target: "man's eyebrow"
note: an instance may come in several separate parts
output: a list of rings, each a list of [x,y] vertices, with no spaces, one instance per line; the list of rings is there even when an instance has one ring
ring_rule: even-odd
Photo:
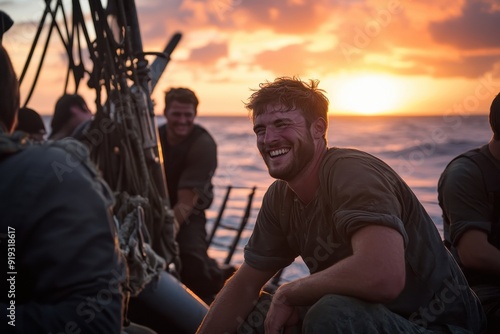
[[[257,124],[253,126],[253,131],[255,132],[259,129],[264,128],[264,125],[260,124]]]
[[[271,123],[273,125],[281,123],[293,123],[294,121],[292,118],[283,116],[285,117],[278,118],[273,120]],[[253,128],[254,130],[261,127],[266,127],[262,124],[255,124]]]
[[[283,117],[285,118],[280,118],[275,120],[273,123],[273,124],[280,123],[293,123],[294,121],[290,118],[289,118]]]

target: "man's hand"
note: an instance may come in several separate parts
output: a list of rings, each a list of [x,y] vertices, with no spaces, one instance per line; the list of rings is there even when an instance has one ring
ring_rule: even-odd
[[[179,226],[185,223],[193,212],[194,207],[197,202],[199,197],[197,193],[194,189],[185,189],[183,188],[178,190],[177,194],[178,198],[177,202],[173,208],[175,219]]]
[[[279,290],[278,288],[274,296],[265,321],[265,334],[278,334],[282,333],[283,328],[285,334],[291,331],[293,326],[297,325],[300,321],[299,313],[296,307],[286,303],[284,296],[280,294]],[[287,284],[284,284],[280,289],[284,287]]]

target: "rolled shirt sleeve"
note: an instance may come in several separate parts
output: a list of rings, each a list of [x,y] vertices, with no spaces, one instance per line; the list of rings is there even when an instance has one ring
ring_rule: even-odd
[[[440,201],[450,222],[450,242],[455,246],[466,231],[473,229],[478,229],[491,234],[491,209],[489,206],[488,196],[485,190],[481,172],[479,168],[474,162],[467,158],[459,158],[451,163],[444,172],[439,183],[440,191]]]

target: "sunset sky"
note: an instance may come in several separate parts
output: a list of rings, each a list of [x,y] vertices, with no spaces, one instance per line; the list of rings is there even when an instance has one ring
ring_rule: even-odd
[[[200,98],[199,115],[248,115],[243,104],[261,82],[270,81],[279,76],[298,76],[303,79],[319,79],[330,100],[331,115],[350,114],[362,115],[393,114],[415,115],[444,114],[486,114],[493,98],[500,89],[500,4],[495,0],[339,0],[275,0],[271,1],[243,0],[136,0],[144,51],[160,51],[175,32],[181,32],[183,36],[153,94],[157,114],[163,113],[163,91],[172,86],[184,86],[194,89]],[[0,9],[8,13],[15,21],[14,27],[5,34],[3,42],[15,64],[16,70],[20,74],[45,5],[45,0],[0,0]],[[50,115],[56,99],[62,93],[67,62],[59,40],[54,35],[36,90],[28,106]],[[90,105],[94,96],[88,92],[82,91]],[[71,1],[63,1],[69,13]],[[27,84],[22,86],[23,95],[27,94]]]

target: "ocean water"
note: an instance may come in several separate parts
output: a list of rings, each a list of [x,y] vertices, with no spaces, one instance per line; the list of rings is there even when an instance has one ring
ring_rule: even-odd
[[[349,117],[337,116],[331,117],[328,133],[328,146],[356,148],[372,154],[382,159],[398,172],[415,193],[433,220],[438,229],[442,234],[442,223],[441,212],[437,202],[437,181],[446,164],[455,156],[462,152],[482,145],[490,139],[491,135],[487,116],[448,115],[427,117]],[[238,265],[243,262],[242,249],[250,235],[264,194],[268,186],[273,182],[256,148],[255,139],[250,118],[244,117],[199,117],[196,121],[205,127],[213,136],[218,146],[218,167],[213,180],[215,187],[215,200],[207,212],[209,233],[218,214],[228,186],[233,186],[222,219],[223,224],[235,227],[239,226],[243,216],[251,190],[256,187],[247,224],[243,231],[237,248],[230,262]],[[226,259],[228,251],[227,247],[233,242],[235,232],[227,229],[218,229],[214,239],[218,242],[209,248],[209,254],[221,262]],[[307,274],[307,269],[301,260],[297,259],[292,265],[283,272],[282,279],[288,281]],[[157,124],[163,124],[163,117],[158,117]],[[48,125],[49,118],[44,119]]]

